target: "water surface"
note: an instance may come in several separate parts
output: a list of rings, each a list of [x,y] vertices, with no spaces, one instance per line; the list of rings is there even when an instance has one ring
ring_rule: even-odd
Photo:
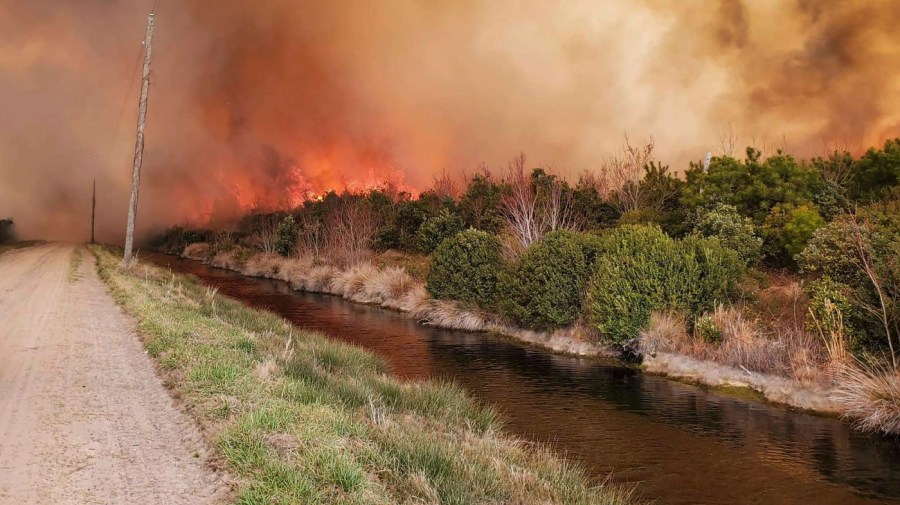
[[[426,328],[395,312],[348,302],[333,296],[294,292],[281,282],[254,279],[169,256],[152,254],[149,259],[176,271],[195,275],[205,284],[219,288],[219,292],[256,307],[268,308],[299,325],[370,349],[390,362],[392,373],[405,378],[439,377],[457,381],[481,401],[492,405],[504,415],[508,431],[525,438],[551,444],[561,454],[579,462],[592,476],[637,484],[642,496],[663,504],[781,504],[850,505],[883,503],[900,504],[900,441],[861,435],[839,420],[791,410],[761,402],[737,399],[601,361],[557,355],[488,335]]]

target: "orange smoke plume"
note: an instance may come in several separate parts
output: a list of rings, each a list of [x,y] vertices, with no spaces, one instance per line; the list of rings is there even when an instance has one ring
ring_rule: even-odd
[[[824,0],[672,2],[519,1],[397,2],[274,2],[161,0],[158,14],[138,228],[144,232],[176,223],[231,219],[253,208],[287,208],[330,190],[362,191],[385,183],[412,192],[425,190],[438,172],[472,173],[479,162],[498,167],[522,150],[539,163],[552,163],[570,176],[594,168],[623,138],[655,138],[658,155],[677,170],[709,151],[742,151],[743,146],[782,147],[801,156],[820,153],[825,145],[857,150],[900,134],[900,49],[895,32],[900,23],[900,4],[886,0],[834,2]],[[120,241],[128,202],[137,84],[134,76],[147,14],[155,1],[0,0],[0,217],[14,216],[24,236],[83,239],[89,231],[91,179],[98,178],[98,234],[104,241]]]

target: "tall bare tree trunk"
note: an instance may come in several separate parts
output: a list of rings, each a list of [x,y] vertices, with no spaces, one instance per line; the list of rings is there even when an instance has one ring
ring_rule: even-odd
[[[148,18],[148,23],[145,41],[145,54],[141,92],[139,106],[138,124],[134,158],[132,188],[125,242],[124,263],[126,267],[131,263],[133,252],[133,239],[138,200],[141,167],[144,143],[144,135],[150,77],[150,69],[152,49],[152,39],[154,27],[154,19],[155,15],[151,13]]]

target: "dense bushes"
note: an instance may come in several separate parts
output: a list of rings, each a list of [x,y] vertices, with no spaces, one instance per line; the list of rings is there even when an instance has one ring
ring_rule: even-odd
[[[165,230],[163,233],[157,236],[151,241],[151,245],[157,249],[170,254],[181,254],[188,245],[195,243],[208,242],[213,238],[214,234],[209,230],[196,230],[186,229],[180,226],[175,226]]]
[[[882,352],[888,350],[888,338],[900,325],[900,232],[900,202],[890,202],[861,208],[856,215],[843,216],[818,230],[798,258],[802,273],[818,276],[828,285],[828,299],[842,310],[845,327],[855,351]],[[894,335],[895,342],[900,335]]]
[[[746,160],[742,162],[730,157],[713,158],[707,170],[695,165],[686,173],[687,184],[683,191],[683,202],[692,206],[709,206],[715,203],[724,203],[735,206],[741,214],[752,218],[760,226],[777,204],[795,204],[805,201],[812,201],[815,194],[821,191],[824,184],[822,177],[814,167],[799,162],[791,156],[779,153],[763,160],[760,152],[748,147]]]
[[[494,176],[483,168],[461,188],[448,176],[417,197],[390,184],[363,192],[329,192],[294,209],[250,215],[225,235],[174,228],[163,238],[169,252],[181,252],[189,242],[209,242],[211,252],[241,251],[300,255],[345,267],[367,259],[371,249],[434,254],[427,288],[436,298],[453,299],[498,311],[520,325],[545,331],[571,324],[582,317],[616,341],[637,335],[655,309],[683,311],[692,327],[698,316],[728,298],[746,267],[798,267],[809,277],[829,276],[844,299],[872,305],[876,300],[871,281],[848,253],[855,249],[845,211],[875,201],[879,205],[859,210],[865,217],[866,243],[871,246],[873,267],[889,292],[895,277],[898,229],[896,205],[884,203],[896,189],[900,162],[900,141],[894,140],[857,158],[845,152],[803,161],[780,152],[768,157],[751,147],[742,161],[729,156],[713,157],[708,164],[693,164],[683,181],[652,158],[652,146],[629,148],[597,171],[585,173],[574,187],[550,171],[524,166],[524,156],[516,159],[506,176]],[[880,338],[876,320],[848,316],[845,326],[862,335],[860,342]],[[818,290],[816,303],[824,307],[826,291]],[[564,228],[588,233],[552,232]],[[839,301],[831,296],[828,311]]]
[[[549,234],[525,251],[514,264],[504,271],[499,284],[500,306],[503,313],[521,325],[541,330],[546,330],[573,324],[580,312],[594,254],[590,245],[598,239],[592,236],[566,231],[557,231]]]
[[[714,307],[716,303],[726,301],[744,270],[736,253],[715,239],[695,238],[678,241],[669,237],[657,228],[645,226],[626,226],[615,230],[603,237],[602,253],[596,262],[585,310],[592,323],[610,340],[619,342],[635,337],[648,324],[652,311],[669,310],[683,312],[695,316]]]
[[[496,300],[498,276],[502,268],[501,245],[495,236],[480,230],[469,229],[445,240],[435,249],[427,277],[427,290],[434,298],[457,300],[468,303],[473,303],[485,308],[491,308]]]
[[[442,241],[464,230],[465,226],[462,218],[446,209],[442,209],[437,215],[429,218],[420,226],[417,232],[417,239],[419,251],[425,254],[429,254],[433,252]]]
[[[792,204],[777,205],[773,208],[763,227],[763,234],[765,238],[765,250],[769,258],[780,264],[789,264],[804,249],[816,230],[826,223],[814,205],[806,203],[796,205]]]
[[[703,237],[719,239],[723,245],[735,251],[740,259],[749,265],[755,264],[760,259],[762,251],[762,240],[758,234],[757,228],[750,219],[741,215],[734,206],[725,204],[717,204],[714,208],[701,214],[695,227],[695,232]]]

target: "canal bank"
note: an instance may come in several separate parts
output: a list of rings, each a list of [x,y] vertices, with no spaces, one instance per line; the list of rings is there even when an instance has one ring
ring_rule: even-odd
[[[616,482],[638,483],[644,496],[666,504],[709,503],[802,503],[845,504],[900,503],[900,454],[895,440],[861,435],[840,420],[794,411],[762,402],[743,400],[584,357],[559,355],[488,335],[425,327],[401,314],[328,296],[294,291],[285,283],[244,277],[231,272],[164,255],[154,255],[149,258],[176,271],[193,274],[222,293],[257,307],[267,308],[298,324],[373,350],[390,362],[392,373],[405,378],[445,378],[458,382],[483,402],[496,406],[506,419],[506,430],[529,439],[552,444],[558,452],[578,461],[593,475],[602,478],[611,474]]]

